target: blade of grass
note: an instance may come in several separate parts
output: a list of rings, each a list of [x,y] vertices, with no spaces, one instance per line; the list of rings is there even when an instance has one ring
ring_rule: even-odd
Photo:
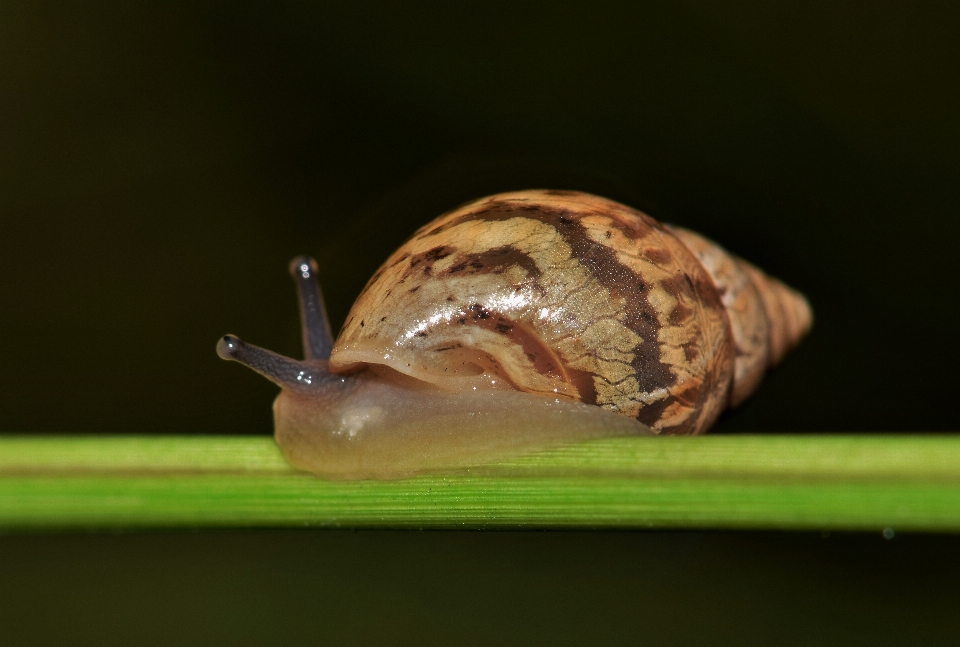
[[[594,441],[461,472],[386,482],[328,482],[289,469],[270,438],[206,436],[172,437],[0,437],[0,528],[268,526],[321,526],[442,528],[599,527],[834,529],[960,531],[960,436],[820,436],[710,436],[695,438],[623,438]]]

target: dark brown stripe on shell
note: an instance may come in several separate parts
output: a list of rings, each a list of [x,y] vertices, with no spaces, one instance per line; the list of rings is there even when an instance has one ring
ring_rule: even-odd
[[[536,280],[541,274],[534,260],[526,253],[511,246],[504,246],[476,253],[460,254],[454,246],[439,246],[409,257],[409,267],[399,282],[403,282],[415,274],[432,275],[435,263],[456,254],[455,262],[440,272],[438,276],[486,274],[499,274],[514,266],[522,267],[531,279]]]
[[[476,253],[465,254],[456,258],[456,263],[445,269],[441,275],[445,276],[459,274],[500,274],[513,266],[519,266],[525,270],[529,278],[535,280],[541,276],[541,272],[532,258],[523,251],[508,245]]]

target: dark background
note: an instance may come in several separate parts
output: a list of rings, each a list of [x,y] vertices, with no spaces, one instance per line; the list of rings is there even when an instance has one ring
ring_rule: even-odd
[[[213,343],[226,331],[288,355],[299,355],[296,301],[285,263],[299,252],[315,255],[336,329],[359,290],[381,261],[415,228],[452,206],[489,193],[533,187],[584,189],[637,206],[659,219],[697,229],[808,294],[816,314],[814,332],[744,407],[721,420],[719,432],[952,431],[960,427],[957,256],[960,153],[960,19],[948,3],[585,2],[572,4],[327,2],[241,3],[0,3],[0,433],[269,433],[273,385],[216,358]],[[0,537],[0,587],[8,597],[4,608],[23,630],[56,622],[75,643],[89,642],[116,622],[117,640],[164,636],[165,618],[251,642],[349,635],[351,626],[384,629],[397,645],[417,635],[443,642],[460,633],[485,644],[500,620],[511,637],[541,628],[555,643],[590,635],[626,641],[649,635],[680,640],[701,617],[718,639],[750,636],[775,609],[798,644],[832,638],[949,638],[947,602],[957,605],[958,544],[951,538],[812,537],[808,535],[305,533]],[[221,624],[203,625],[215,608]],[[527,596],[501,598],[519,586]]]

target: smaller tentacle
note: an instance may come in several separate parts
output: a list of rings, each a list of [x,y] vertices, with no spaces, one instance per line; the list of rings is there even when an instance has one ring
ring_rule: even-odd
[[[341,379],[327,373],[323,367],[311,362],[294,360],[257,346],[245,343],[235,336],[226,334],[217,344],[217,353],[222,359],[236,361],[250,368],[285,389],[305,394],[315,393],[322,388],[325,383]]]

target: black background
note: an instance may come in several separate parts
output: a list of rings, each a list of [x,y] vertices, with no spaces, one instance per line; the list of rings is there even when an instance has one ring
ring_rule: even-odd
[[[213,343],[226,331],[288,355],[300,354],[295,297],[285,263],[299,252],[317,257],[335,328],[377,265],[414,229],[451,206],[490,193],[538,186],[597,192],[706,234],[809,295],[816,317],[814,332],[743,408],[722,419],[717,432],[951,432],[960,426],[957,262],[960,132],[960,20],[950,5],[906,3],[435,3],[3,3],[0,16],[0,433],[269,433],[273,385],[216,358]],[[957,601],[954,539],[694,534],[350,534],[305,533],[0,537],[6,611],[25,630],[61,618],[89,631],[63,634],[83,643],[117,621],[117,640],[190,636],[162,633],[164,613],[184,621],[178,595],[201,590],[188,626],[197,629],[213,604],[232,640],[304,639],[329,633],[347,645],[350,626],[384,630],[393,640],[492,642],[500,618],[505,636],[532,638],[540,626],[553,643],[590,635],[611,639],[691,637],[696,618],[731,640],[776,609],[792,618],[780,627],[797,638],[916,636],[922,616],[928,641],[950,635],[944,600]],[[310,598],[319,606],[352,611],[313,615]],[[235,593],[242,587],[267,587],[273,595]],[[459,598],[470,611],[461,624],[454,618]],[[518,588],[527,594],[502,600],[498,591]],[[68,599],[89,605],[70,615]]]

